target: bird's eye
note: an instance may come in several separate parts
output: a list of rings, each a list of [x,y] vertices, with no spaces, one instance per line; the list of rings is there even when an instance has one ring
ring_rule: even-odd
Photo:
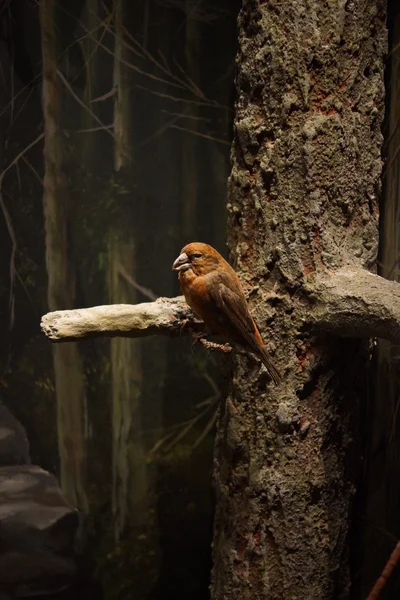
[[[191,255],[193,256],[191,257],[195,258],[199,258],[203,255],[200,253],[195,253]]]

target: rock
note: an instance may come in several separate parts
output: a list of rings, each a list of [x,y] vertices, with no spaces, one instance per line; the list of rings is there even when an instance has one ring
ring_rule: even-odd
[[[29,444],[24,427],[21,424],[0,401],[0,466],[7,465],[13,465],[30,464],[29,448]]]
[[[74,557],[74,543],[79,524],[79,516],[77,511],[67,503],[55,478],[50,474],[36,465],[0,467],[0,593],[9,594],[15,598],[27,598],[57,594],[74,585],[77,573]]]

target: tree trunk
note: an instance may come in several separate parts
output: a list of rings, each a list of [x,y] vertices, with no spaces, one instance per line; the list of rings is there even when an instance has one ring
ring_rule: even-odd
[[[182,159],[181,163],[183,211],[182,228],[183,239],[188,242],[196,238],[197,220],[197,213],[199,186],[198,176],[199,170],[199,156],[197,152],[198,138],[196,134],[199,116],[199,108],[196,103],[187,103],[184,109],[184,113],[188,118],[183,121],[188,130],[182,137]],[[185,73],[199,86],[199,47],[200,25],[194,14],[193,0],[185,0],[185,47],[184,51],[185,59]]]
[[[112,395],[113,417],[113,506],[115,538],[118,540],[127,523],[128,517],[131,524],[140,525],[146,520],[147,484],[147,471],[145,453],[142,443],[142,435],[140,401],[142,385],[142,374],[140,340],[112,339],[111,345]],[[130,181],[129,170],[132,165],[131,156],[130,90],[129,73],[122,61],[124,57],[123,34],[124,0],[115,0],[115,42],[114,87],[115,91],[114,120],[115,149],[114,160],[115,171],[126,175],[125,181]],[[124,271],[135,279],[136,252],[133,230],[124,224],[116,231],[111,232],[109,250],[109,286],[111,303],[134,303],[136,299],[136,292],[122,276]],[[132,216],[128,213],[123,215],[129,224]]]
[[[123,62],[126,57],[126,53],[124,45],[124,0],[114,0],[115,14],[115,36],[114,59],[114,88],[115,92],[114,113],[114,130],[115,140],[114,167],[117,173],[123,169],[127,170],[131,163],[131,117],[130,106],[131,102],[129,85],[130,87],[130,74],[128,69]]]
[[[44,206],[46,241],[46,259],[48,278],[48,303],[50,310],[58,310],[73,306],[75,297],[75,276],[70,260],[67,233],[67,184],[62,170],[63,157],[62,146],[63,142],[60,127],[60,101],[57,78],[57,46],[55,17],[56,7],[56,0],[42,0],[40,4],[40,12],[42,36],[43,86],[43,108],[45,143],[44,148],[45,169],[43,202]],[[85,486],[86,478],[86,445],[83,414],[85,393],[82,360],[76,342],[63,346],[55,346],[53,349],[57,411],[61,485],[69,502],[83,510],[87,511],[87,502]]]
[[[91,33],[86,34],[82,43],[82,47],[85,63],[85,86],[83,92],[82,99],[87,109],[80,111],[81,129],[85,130],[98,127],[98,124],[88,110],[95,111],[97,106],[91,103],[95,96],[96,84],[99,79],[99,35],[98,31],[99,9],[98,0],[86,0],[82,17],[85,28]],[[88,132],[83,135],[80,140],[80,149],[83,163],[89,168],[96,163],[96,158],[100,150],[96,144],[97,138],[93,132]],[[77,110],[76,104],[74,109]]]
[[[363,381],[369,355],[366,341],[310,336],[300,329],[313,301],[304,285],[316,275],[348,264],[374,271],[378,244],[378,196],[380,188],[383,100],[383,57],[386,50],[385,3],[362,0],[329,4],[319,0],[306,6],[298,0],[268,2],[244,0],[239,19],[239,50],[237,60],[237,98],[231,174],[229,182],[229,245],[256,318],[271,354],[283,375],[283,383],[275,389],[253,357],[237,359],[230,393],[220,418],[216,451],[217,508],[215,522],[212,594],[214,599],[347,599],[350,591],[349,554],[349,531],[353,496],[360,468],[358,406],[364,399]]]

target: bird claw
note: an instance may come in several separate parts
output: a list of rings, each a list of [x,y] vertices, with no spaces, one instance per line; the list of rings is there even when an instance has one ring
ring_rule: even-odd
[[[232,348],[228,343],[222,344],[210,341],[204,337],[199,337],[197,341],[201,343],[206,349],[211,350],[217,350],[221,351],[225,353],[230,353],[232,350]]]

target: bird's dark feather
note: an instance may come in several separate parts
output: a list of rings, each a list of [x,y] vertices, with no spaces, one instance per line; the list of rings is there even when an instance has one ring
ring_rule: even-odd
[[[275,383],[278,384],[281,379],[281,375],[273,364],[265,346],[261,346],[256,336],[255,324],[248,310],[247,303],[242,291],[235,281],[225,275],[225,273],[218,273],[207,276],[214,279],[213,285],[208,286],[208,293],[218,308],[221,312],[221,318],[228,321],[231,327],[242,337],[262,360]]]
[[[254,336],[255,332],[254,324],[248,312],[247,306],[244,299],[231,290],[223,284],[212,287],[209,293],[216,305],[223,313],[227,317],[231,324],[252,346],[256,345]]]

